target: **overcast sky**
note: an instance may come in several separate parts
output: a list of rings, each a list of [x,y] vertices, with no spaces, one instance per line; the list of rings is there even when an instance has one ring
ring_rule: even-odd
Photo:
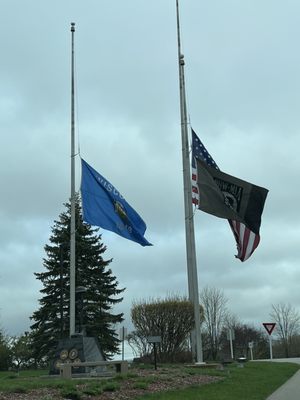
[[[31,315],[38,307],[40,285],[33,273],[43,271],[44,246],[48,241],[53,220],[57,219],[70,195],[70,23],[75,21],[76,93],[76,135],[82,157],[111,182],[140,214],[147,224],[146,238],[155,246],[145,248],[104,230],[101,237],[107,246],[106,258],[114,257],[111,266],[121,288],[125,286],[124,300],[118,307],[126,316],[124,325],[131,329],[129,310],[133,301],[165,296],[171,293],[187,295],[187,276],[183,206],[183,188],[180,125],[175,0],[154,1],[138,0],[96,0],[80,1],[0,0],[0,97],[1,157],[0,180],[2,190],[0,208],[0,325],[8,334],[17,335],[29,328]],[[181,0],[182,45],[186,63],[185,72],[189,118],[194,129],[223,171],[269,189],[261,226],[261,243],[250,259],[243,264],[235,258],[235,242],[227,221],[196,211],[195,224],[199,287],[212,286],[224,291],[230,310],[244,322],[261,327],[263,322],[270,322],[271,304],[290,303],[300,312],[300,280],[299,249],[300,227],[299,151],[300,141],[300,55],[299,48],[300,26],[300,3],[295,0],[210,0]],[[76,164],[76,190],[80,185],[80,165],[78,157]]]

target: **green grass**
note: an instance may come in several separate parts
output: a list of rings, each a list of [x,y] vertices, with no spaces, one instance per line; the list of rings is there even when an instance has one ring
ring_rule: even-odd
[[[159,367],[159,375],[138,376],[137,370],[133,369],[127,374],[119,375],[115,378],[94,379],[80,379],[80,385],[78,380],[67,380],[46,377],[48,371],[22,371],[18,374],[10,372],[0,372],[0,392],[26,393],[39,388],[55,388],[67,398],[75,400],[83,399],[85,395],[95,396],[105,391],[115,391],[122,390],[123,381],[130,381],[133,388],[147,390],[149,386],[157,381],[176,380],[176,377],[195,374],[219,376],[223,379],[215,383],[173,391],[151,394],[146,394],[137,398],[137,400],[232,400],[263,400],[274,391],[296,372],[300,367],[299,365],[289,363],[247,362],[243,368],[239,368],[235,363],[223,371],[214,369],[190,368],[178,365],[171,368]]]
[[[18,373],[19,372],[5,371],[1,371],[0,374],[0,380],[2,383],[2,379],[9,379],[24,378],[39,377],[43,376],[48,375],[49,371],[49,370],[23,370]]]
[[[24,371],[20,371],[20,373],[6,372],[0,372],[0,392],[21,393],[26,393],[32,390],[42,388],[54,388],[68,391],[72,392],[76,391],[77,381],[68,381],[58,378],[51,378],[47,377],[49,370],[26,370]]]
[[[113,381],[105,383],[103,387],[103,391],[109,392],[113,392],[119,390],[120,388],[120,386],[115,382],[111,382]]]
[[[141,396],[135,400],[210,400],[264,400],[296,372],[300,368],[297,364],[285,363],[257,362],[246,363],[245,368],[239,368],[235,365],[227,368],[224,375],[224,379],[216,383],[200,386],[191,387],[186,389]],[[204,374],[212,372],[203,370]],[[194,369],[192,373],[198,373]]]
[[[143,381],[138,381],[134,383],[133,388],[137,389],[141,389],[144,390],[148,389],[149,384],[147,382]]]

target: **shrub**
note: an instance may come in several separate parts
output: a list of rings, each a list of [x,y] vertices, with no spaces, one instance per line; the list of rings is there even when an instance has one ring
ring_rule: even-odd
[[[75,389],[77,388],[64,388],[66,389],[62,389],[61,392],[62,397],[63,397],[69,400],[81,400],[82,396],[82,394]]]
[[[148,383],[143,381],[138,381],[140,382],[135,382],[135,385],[134,383],[133,388],[138,389],[146,390],[148,387]]]
[[[113,392],[119,390],[120,388],[120,386],[115,382],[110,382],[106,383],[103,387],[103,391]]]

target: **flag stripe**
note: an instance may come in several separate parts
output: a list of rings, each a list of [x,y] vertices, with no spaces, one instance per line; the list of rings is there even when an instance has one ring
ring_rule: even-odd
[[[197,182],[197,170],[192,164],[192,202],[197,206],[199,203],[199,192]]]
[[[252,254],[257,247],[259,243],[260,239],[259,235],[252,232],[242,223],[238,222],[239,221],[228,220],[236,240],[238,253],[236,256],[238,258],[242,261],[246,261]]]
[[[228,220],[229,224],[231,228],[236,241],[237,248],[238,254],[235,256],[242,261],[246,261],[252,254],[257,247],[260,241],[260,235],[253,232],[242,223],[232,220]],[[199,195],[199,189],[197,183],[197,170],[196,166],[195,157],[205,162],[209,165],[217,169],[219,169],[217,165],[206,149],[201,141],[194,131],[192,129],[192,203],[198,206],[201,199],[201,192]]]

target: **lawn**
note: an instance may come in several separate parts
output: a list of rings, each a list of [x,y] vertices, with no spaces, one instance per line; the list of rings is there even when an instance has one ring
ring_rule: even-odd
[[[77,400],[94,399],[100,400],[104,399],[143,400],[199,400],[263,400],[297,371],[300,366],[288,363],[249,362],[242,368],[235,364],[223,370],[196,368],[189,368],[182,365],[165,366],[161,365],[156,372],[151,365],[151,368],[132,367],[127,375],[118,375],[112,378],[98,379],[100,378],[73,380],[64,380],[57,378],[50,378],[46,376],[49,371],[22,371],[18,374],[9,372],[0,372],[0,399],[7,400],[23,399],[38,400],[58,400],[66,398]]]
[[[155,399],[156,400],[215,400],[264,400],[288,379],[300,368],[297,364],[286,363],[256,362],[250,362],[245,365],[243,369],[233,366],[227,369],[227,378],[216,383],[199,387],[193,387],[178,391],[172,391],[154,395],[140,396],[137,400]]]

